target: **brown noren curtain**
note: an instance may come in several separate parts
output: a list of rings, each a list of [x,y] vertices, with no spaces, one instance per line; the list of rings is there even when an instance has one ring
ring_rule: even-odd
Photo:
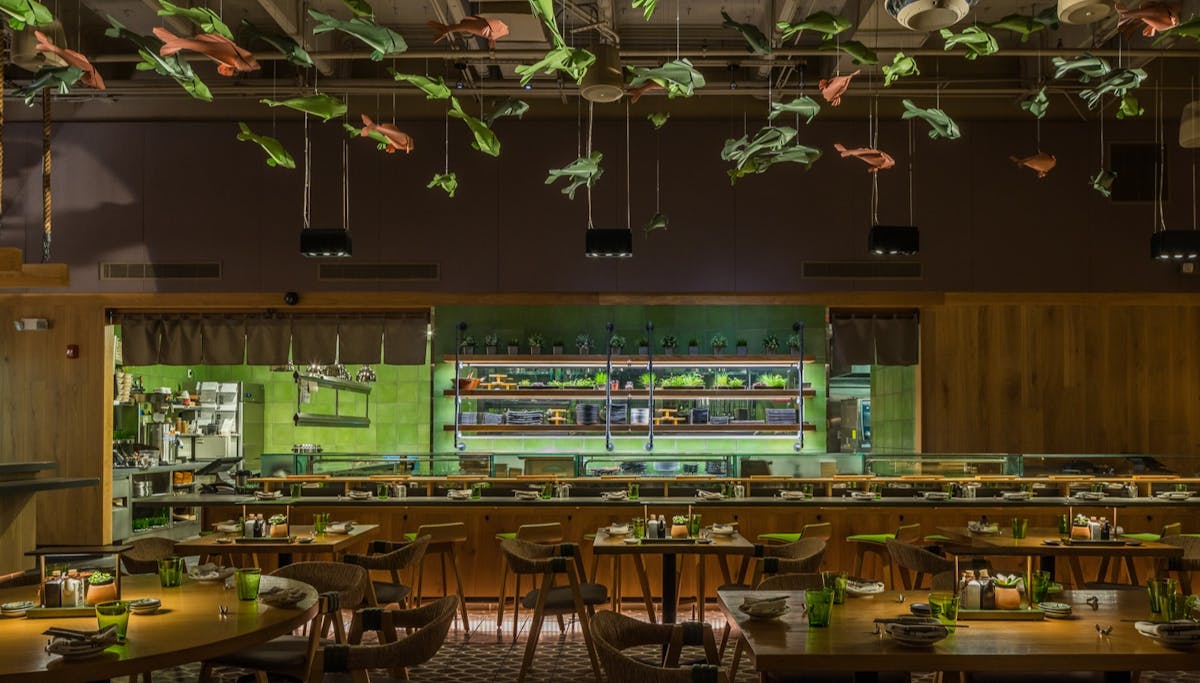
[[[280,318],[259,318],[246,320],[246,363],[250,365],[286,365],[289,361],[289,353],[291,334],[291,320]]]
[[[245,320],[238,318],[204,318],[201,322],[202,330],[204,363],[211,365],[239,365],[244,362],[246,350]]]
[[[163,333],[159,356],[159,362],[170,365],[191,365],[200,364],[203,360],[201,321],[197,319],[168,319],[163,321]]]
[[[338,321],[338,361],[343,364],[361,364],[376,365],[380,363],[382,351],[382,339],[384,331],[384,321],[380,319],[355,319]]]
[[[831,356],[832,374],[839,375],[849,371],[850,366],[871,364],[875,362],[874,331],[873,321],[868,317],[834,317],[831,322],[832,327]]]
[[[917,318],[905,316],[903,317],[879,317],[874,320],[874,331],[876,363],[880,365],[914,365],[918,363],[919,355],[919,335]]]
[[[427,322],[423,316],[419,318],[392,319],[386,320],[384,335],[384,362],[391,365],[421,365],[426,363],[426,353],[428,345]]]
[[[292,321],[292,361],[298,366],[312,363],[331,364],[336,361],[338,328],[336,318],[297,318]]]
[[[159,363],[159,353],[161,329],[161,321],[156,319],[150,319],[131,317],[121,321],[121,335],[124,363],[128,365],[153,365]]]

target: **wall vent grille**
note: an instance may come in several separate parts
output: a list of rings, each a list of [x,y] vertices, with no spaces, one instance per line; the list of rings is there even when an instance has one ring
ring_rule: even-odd
[[[869,260],[871,261],[805,261],[802,265],[802,274],[804,278],[819,279],[922,279],[922,263],[914,261]]]
[[[182,263],[124,263],[102,262],[100,266],[100,280],[198,279],[213,280],[222,279],[222,266],[220,262]]]
[[[379,280],[402,281],[434,281],[440,279],[440,266],[435,263],[323,263],[319,265],[318,276],[320,280]]]

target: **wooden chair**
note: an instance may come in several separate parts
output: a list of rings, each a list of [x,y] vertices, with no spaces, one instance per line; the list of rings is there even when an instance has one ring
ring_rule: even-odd
[[[605,586],[592,583],[581,583],[580,578],[583,574],[583,565],[577,544],[540,545],[513,539],[506,539],[501,542],[501,548],[511,572],[516,575],[526,574],[542,577],[541,584],[521,600],[524,606],[533,610],[523,661],[517,681],[522,683],[531,668],[540,632],[546,614],[574,614],[578,620],[591,661],[596,680],[600,681],[600,671],[589,627],[589,617],[594,611],[594,606],[608,601],[608,595]],[[566,576],[567,586],[556,586],[556,578],[560,575]]]
[[[818,572],[826,546],[825,541],[817,538],[802,538],[792,543],[772,545],[755,545],[753,560],[755,566],[750,583],[743,583],[746,567],[744,563],[737,583],[723,585],[717,590],[750,590],[759,584],[763,577],[778,574],[805,574]],[[723,628],[720,646],[720,651],[723,656],[732,632],[732,625],[728,620]]]
[[[1184,548],[1183,557],[1159,561],[1158,573],[1164,575],[1173,570],[1177,573],[1182,590],[1185,595],[1192,595],[1191,572],[1200,570],[1200,537],[1189,535],[1174,534],[1161,537],[1161,542],[1165,544]]]
[[[344,562],[362,567],[370,571],[386,571],[390,573],[391,582],[371,581],[372,594],[367,601],[370,606],[396,604],[400,607],[406,607],[412,588],[401,581],[399,572],[411,569],[420,564],[433,537],[426,535],[405,543],[397,543],[389,541],[376,541],[371,544],[372,555],[346,554],[343,559]]]
[[[1123,538],[1127,538],[1144,542],[1160,542],[1164,537],[1182,534],[1182,524],[1177,522],[1164,525],[1159,534],[1140,532],[1123,534]],[[1125,556],[1124,561],[1131,585],[1140,585],[1133,556]],[[1104,554],[1101,558],[1096,581],[1101,583],[1106,581],[1110,563],[1110,556]],[[1115,571],[1119,576],[1119,570]]]
[[[832,523],[825,522],[804,525],[800,532],[775,532],[759,534],[757,540],[761,542],[782,544],[794,542],[803,538],[819,538],[828,542],[832,537]]]
[[[954,561],[937,555],[922,548],[911,544],[889,539],[885,544],[892,563],[897,566],[904,590],[920,589],[924,575],[929,573],[933,587],[944,586],[948,579],[950,585],[954,584]],[[910,571],[916,574],[914,583]]]
[[[312,683],[325,680],[326,674],[348,674],[355,683],[382,680],[377,677],[368,677],[368,669],[390,669],[393,677],[407,681],[407,668],[422,664],[433,658],[443,645],[458,608],[458,596],[451,595],[424,606],[409,609],[387,610],[373,607],[356,612],[357,620],[379,631],[382,645],[327,645],[316,651],[313,664],[306,680]],[[412,629],[411,633],[401,640],[395,640],[397,629]]]
[[[175,552],[176,541],[168,538],[156,537],[149,537],[135,540],[131,544],[131,548],[120,556],[123,570],[126,575],[143,574],[158,574],[158,560],[174,556]]]
[[[920,524],[910,524],[900,526],[895,533],[867,534],[860,534],[848,536],[845,541],[854,544],[856,554],[854,575],[861,578],[865,558],[869,555],[877,557],[881,564],[884,575],[885,586],[890,588],[894,586],[894,578],[892,572],[891,558],[886,546],[886,540],[896,540],[903,543],[914,544],[920,540]]]
[[[778,574],[764,578],[757,586],[757,590],[798,591],[823,589],[824,581],[821,574],[813,572],[811,573],[796,573]],[[735,680],[744,648],[744,642],[739,631],[734,637],[735,646],[733,652],[729,675],[731,680]],[[730,624],[726,628],[733,628]]]
[[[555,544],[563,541],[563,531],[562,524],[558,522],[537,524],[528,524],[519,526],[516,532],[506,532],[497,534],[496,538],[501,541],[514,539],[539,544]],[[508,564],[504,562],[499,591],[497,614],[497,633],[501,629],[507,596],[506,592],[509,571]],[[517,638],[518,624],[517,614],[521,597],[521,586],[520,575],[515,576],[514,601],[513,639]]]
[[[440,561],[443,597],[449,594],[446,570],[448,556],[456,584],[456,593],[459,599],[459,608],[463,631],[469,634],[470,630],[464,592],[457,561],[456,546],[460,543],[465,543],[468,539],[465,523],[461,522],[421,525],[415,533],[405,534],[409,541],[425,535],[432,537],[426,549],[425,556],[418,564],[417,582],[415,602],[418,607],[422,604],[426,560],[431,556],[437,556]]]
[[[608,611],[597,613],[592,622],[596,650],[609,681],[625,683],[691,683],[695,681],[727,681],[731,680],[719,668],[719,659],[711,626],[707,623],[693,622],[678,624],[650,624]],[[662,660],[656,665],[626,654],[623,650],[647,645],[663,646]],[[700,646],[705,649],[706,664],[680,667],[678,661],[683,646]]]

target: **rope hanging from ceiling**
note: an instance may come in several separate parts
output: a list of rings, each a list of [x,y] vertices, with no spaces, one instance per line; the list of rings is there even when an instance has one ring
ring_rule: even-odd
[[[43,164],[42,179],[43,215],[42,263],[50,263],[52,232],[51,155],[51,110],[49,88],[42,91],[43,98],[42,103],[42,148],[43,152],[42,159]]]

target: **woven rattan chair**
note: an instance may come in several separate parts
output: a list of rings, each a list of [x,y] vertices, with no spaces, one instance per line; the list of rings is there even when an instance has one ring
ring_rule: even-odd
[[[924,574],[931,575],[931,584],[941,584],[948,579],[952,586],[954,579],[954,562],[912,544],[890,539],[884,542],[892,562],[897,567],[904,590],[920,589]],[[910,573],[915,572],[915,581]]]
[[[541,584],[521,600],[524,607],[533,609],[522,666],[517,681],[521,683],[530,670],[545,615],[573,613],[578,620],[596,678],[600,681],[600,670],[590,632],[589,617],[594,611],[594,606],[607,602],[608,596],[605,586],[591,583],[581,583],[580,578],[584,573],[578,545],[571,543],[552,545],[540,545],[512,539],[501,540],[501,548],[511,572],[516,575],[533,575],[542,577]],[[560,574],[566,578],[567,586],[556,586],[556,579]]]
[[[1172,570],[1178,574],[1180,584],[1185,595],[1191,595],[1193,591],[1191,585],[1191,572],[1200,570],[1200,536],[1174,534],[1161,537],[1161,542],[1165,544],[1184,548],[1183,557],[1164,560],[1159,563],[1159,574],[1165,575]]]
[[[171,539],[159,537],[149,537],[132,541],[130,550],[121,554],[121,561],[124,572],[129,575],[138,574],[156,574],[158,570],[158,560],[167,558],[175,555],[176,542]]]
[[[368,605],[386,605],[394,603],[401,607],[407,606],[408,597],[412,592],[412,588],[401,581],[400,572],[414,568],[421,562],[432,537],[426,534],[410,542],[398,543],[387,541],[375,541],[371,546],[372,553],[368,555],[348,554],[343,557],[344,562],[362,567],[370,571],[386,571],[390,573],[391,582],[371,581],[372,598],[368,598]]]
[[[811,573],[792,573],[778,574],[766,577],[757,585],[757,590],[794,591],[815,590],[824,588],[824,581],[821,574],[813,572]],[[731,679],[735,679],[744,647],[740,632],[735,637],[735,642],[729,674]],[[732,625],[726,624],[726,630],[732,630]],[[724,633],[723,640],[727,637]]]
[[[705,623],[695,622],[680,624],[650,624],[610,611],[597,613],[592,622],[592,629],[596,650],[609,681],[625,683],[691,683],[697,681],[729,681],[719,667],[719,660],[711,626]],[[623,650],[655,644],[665,648],[659,666],[631,656]],[[683,646],[702,646],[705,652],[707,664],[678,668],[678,661]]]
[[[791,543],[803,538],[818,538],[827,541],[832,540],[832,523],[825,522],[804,525],[800,532],[771,532],[758,535],[757,540],[767,543]]]
[[[792,543],[768,545],[756,544],[754,552],[755,567],[750,583],[743,583],[745,567],[737,583],[723,585],[717,590],[750,590],[759,584],[764,577],[779,574],[805,574],[818,572],[826,547],[826,542],[818,538],[802,538]],[[723,656],[731,634],[731,624],[726,621],[720,644],[720,651]]]
[[[340,621],[340,606],[337,592],[330,592],[319,597],[318,611],[311,624],[309,633],[306,637],[292,636],[283,636],[262,645],[223,657],[202,662],[197,683],[209,683],[213,681],[212,670],[214,665],[232,666],[253,669],[256,683],[268,683],[270,674],[274,673],[304,680],[308,679],[321,639],[321,629],[319,625],[335,615]]]
[[[1182,534],[1182,523],[1175,522],[1164,525],[1159,533],[1124,533],[1123,538],[1137,540],[1143,542],[1160,542],[1163,537]],[[1134,558],[1128,555],[1123,558],[1131,585],[1139,585],[1139,580]],[[1105,554],[1100,560],[1096,582],[1101,583],[1106,582],[1110,564],[1111,556]],[[1115,569],[1113,573],[1119,575],[1119,569]]]
[[[558,521],[540,524],[528,524],[519,526],[517,531],[497,534],[496,538],[501,541],[515,539],[537,544],[555,544],[564,541],[562,524]],[[499,590],[497,613],[497,631],[501,629],[507,595],[507,584],[509,573],[508,565],[504,562]],[[515,575],[514,604],[513,637],[516,638],[518,627],[518,621],[517,617],[521,594],[521,586],[520,575]]]
[[[459,598],[460,617],[464,632],[470,633],[470,629],[461,576],[458,565],[456,548],[458,544],[464,543],[468,540],[466,523],[461,522],[420,525],[416,532],[406,534],[407,540],[414,540],[419,537],[428,535],[432,537],[426,549],[425,557],[418,563],[416,593],[415,598],[417,607],[421,605],[424,597],[424,583],[426,560],[432,556],[437,556],[440,562],[441,578],[443,597],[449,594],[449,585],[447,579],[447,556],[456,584],[456,594]]]
[[[867,555],[872,555],[878,558],[882,566],[885,584],[889,588],[894,586],[891,557],[887,550],[886,541],[895,540],[905,543],[915,543],[921,539],[919,524],[900,525],[895,533],[867,534],[850,535],[846,538],[847,542],[854,544],[856,554],[854,576],[862,578],[864,561]]]
[[[387,681],[396,679],[407,680],[407,668],[422,664],[432,659],[442,647],[459,606],[458,596],[450,595],[423,606],[410,609],[389,610],[380,608],[366,608],[355,613],[357,620],[371,630],[378,630],[384,643],[377,645],[326,645],[317,651],[307,680],[311,683],[350,680],[358,683]],[[394,678],[367,677],[367,669],[390,669]],[[398,629],[411,630],[410,634],[401,640],[393,640]]]

